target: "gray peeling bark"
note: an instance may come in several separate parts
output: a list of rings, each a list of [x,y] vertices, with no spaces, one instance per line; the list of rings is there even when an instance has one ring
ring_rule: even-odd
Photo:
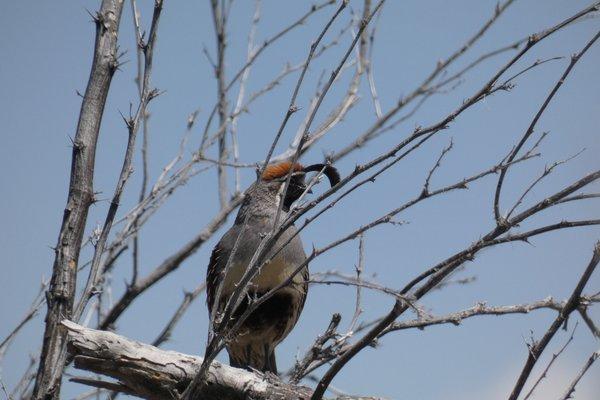
[[[75,367],[112,377],[118,380],[119,390],[147,399],[163,399],[174,398],[185,389],[196,373],[202,362],[201,358],[170,351],[162,350],[150,345],[139,343],[107,331],[101,331],[83,327],[70,321],[63,321],[63,325],[68,328],[68,347],[70,354],[74,356]],[[211,365],[208,375],[208,380],[202,399],[208,400],[215,399],[223,400],[236,399],[268,399],[275,398],[283,400],[290,399],[309,398],[311,391],[303,387],[287,385],[278,381],[272,382],[258,374],[230,367],[215,362]],[[84,383],[93,384],[90,380]]]
[[[151,400],[177,399],[196,374],[202,363],[202,358],[171,351],[163,350],[150,345],[137,342],[111,332],[96,330],[66,320],[61,323],[68,329],[68,351],[74,358],[75,367],[113,378],[118,382],[109,382],[83,378],[72,378],[73,381],[89,385],[118,391]],[[207,374],[207,380],[200,397],[204,400],[239,400],[246,399],[265,400],[269,399],[288,400],[309,399],[312,393],[310,388],[285,383],[272,376],[267,376],[213,362]],[[357,400],[378,399],[369,397],[357,397],[342,396],[337,400],[350,399]]]
[[[45,328],[42,351],[33,393],[33,399],[59,399],[62,373],[66,355],[66,331],[59,325],[62,319],[71,317],[74,303],[78,259],[87,218],[88,209],[94,200],[93,187],[93,178],[96,146],[104,108],[112,77],[118,65],[117,54],[117,35],[124,0],[103,0],[100,9],[95,18],[96,34],[94,55],[91,72],[80,112],[76,134],[73,143],[70,183],[67,202],[55,251],[55,258],[50,286],[46,296],[48,309],[45,320]]]

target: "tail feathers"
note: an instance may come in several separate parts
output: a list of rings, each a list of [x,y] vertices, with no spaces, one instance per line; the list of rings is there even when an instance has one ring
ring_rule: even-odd
[[[253,346],[249,345],[242,348],[233,348],[233,346],[228,348],[230,366],[238,368],[241,368],[249,370],[257,370],[263,372],[269,372],[277,375],[277,369],[274,349],[269,346]]]
[[[262,372],[270,372],[276,375],[278,374],[277,370],[275,354],[274,349],[267,358],[266,369]]]

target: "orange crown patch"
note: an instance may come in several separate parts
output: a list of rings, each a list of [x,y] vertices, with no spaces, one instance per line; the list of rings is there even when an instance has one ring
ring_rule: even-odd
[[[271,180],[283,177],[287,175],[292,167],[292,163],[288,161],[274,164],[268,166],[263,173],[262,178],[264,180]],[[301,164],[297,163],[293,165],[293,172],[297,172],[302,171],[303,167]]]

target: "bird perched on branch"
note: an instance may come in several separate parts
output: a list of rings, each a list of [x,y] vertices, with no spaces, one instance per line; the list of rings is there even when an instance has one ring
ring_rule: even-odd
[[[288,161],[267,166],[260,178],[248,189],[234,224],[224,235],[213,249],[207,271],[207,303],[212,322],[222,321],[227,303],[259,249],[259,245],[273,230],[277,214],[280,212],[279,223],[285,219],[291,206],[308,189],[304,179],[307,172],[321,171],[327,176],[332,187],[341,180],[336,169],[330,165],[316,164],[306,167]],[[275,348],[290,332],[295,325],[303,308],[308,289],[308,265],[304,265],[288,284],[276,291],[273,296],[257,307],[248,317],[226,345],[231,366],[262,371],[277,374]],[[228,321],[235,322],[254,301],[269,291],[289,279],[307,259],[296,227],[292,225],[286,229],[268,251],[267,264],[263,265],[249,283],[247,292]],[[285,184],[290,172],[291,176],[288,189],[284,194]]]

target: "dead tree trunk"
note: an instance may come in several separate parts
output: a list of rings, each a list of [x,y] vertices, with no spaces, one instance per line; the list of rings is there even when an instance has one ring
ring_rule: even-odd
[[[99,381],[95,379],[73,378],[73,381],[89,385],[118,391],[151,400],[177,399],[191,381],[202,363],[202,358],[172,351],[163,350],[150,345],[141,343],[107,331],[101,331],[87,328],[65,319],[61,324],[67,328],[69,353],[73,356],[76,368],[115,378],[116,382]],[[213,362],[207,375],[207,380],[201,399],[206,400],[241,400],[246,399],[265,400],[269,399],[288,400],[309,399],[313,391],[307,387],[288,384],[275,377],[252,372],[227,366],[217,362]],[[346,397],[338,397],[338,400],[347,399],[377,399],[370,397]]]

